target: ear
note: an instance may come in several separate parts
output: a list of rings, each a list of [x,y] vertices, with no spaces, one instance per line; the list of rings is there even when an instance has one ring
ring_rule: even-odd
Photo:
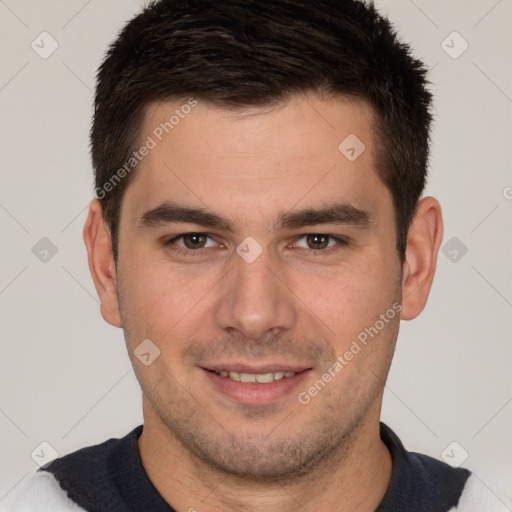
[[[403,273],[402,286],[402,304],[401,319],[410,320],[419,315],[424,308],[431,288],[437,263],[437,257],[443,234],[443,226],[441,208],[439,202],[430,196],[419,200],[417,205],[416,214],[409,228]]]
[[[122,326],[117,295],[117,285],[116,270],[113,256],[110,232],[103,217],[103,212],[99,201],[95,198],[90,204],[87,219],[84,226],[83,235],[84,240],[87,250],[89,267],[94,284],[100,300],[100,311],[105,321],[116,327]]]

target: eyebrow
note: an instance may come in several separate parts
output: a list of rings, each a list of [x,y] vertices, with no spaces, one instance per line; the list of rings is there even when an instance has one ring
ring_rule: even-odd
[[[171,223],[189,223],[201,225],[213,229],[220,229],[228,231],[232,231],[231,223],[226,219],[216,214],[209,212],[202,208],[189,207],[167,202],[159,206],[144,213],[139,219],[138,225],[142,228],[149,227]]]
[[[321,208],[310,208],[298,211],[281,214],[274,224],[274,230],[285,228],[298,228],[320,224],[352,225],[363,228],[369,227],[372,222],[372,216],[368,211],[362,210],[346,203],[338,203]],[[227,231],[234,231],[232,222],[225,218],[203,208],[190,207],[168,202],[165,202],[155,208],[147,211],[140,216],[138,222],[138,228],[151,227],[173,223],[188,223],[200,225],[208,228]]]
[[[280,228],[297,228],[321,224],[350,225],[365,228],[369,227],[372,222],[372,215],[367,211],[359,209],[350,204],[342,203],[335,204],[318,209],[307,209],[300,211],[286,213],[279,218],[277,225]]]

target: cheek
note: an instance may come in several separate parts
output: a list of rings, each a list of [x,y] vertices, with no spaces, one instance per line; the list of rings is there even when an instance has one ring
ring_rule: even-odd
[[[163,256],[150,255],[146,252],[133,250],[125,254],[119,265],[118,275],[123,325],[130,338],[150,337],[162,342],[189,322],[191,317],[206,304],[219,278],[215,271],[194,265],[176,267]]]
[[[327,327],[326,334],[334,335],[338,341],[355,336],[364,328],[374,323],[376,319],[390,307],[396,299],[396,285],[398,278],[398,274],[395,268],[384,265],[380,259],[368,259],[367,262],[360,261],[356,264],[341,265],[325,273],[320,274],[311,272],[307,275],[296,276],[290,286],[301,300],[310,316],[316,317],[316,323],[320,323]]]

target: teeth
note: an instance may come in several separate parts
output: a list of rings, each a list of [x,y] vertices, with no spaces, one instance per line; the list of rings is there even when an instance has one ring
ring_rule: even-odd
[[[222,377],[229,378],[236,381],[246,383],[262,383],[260,384],[268,383],[290,377],[294,376],[296,372],[287,372],[279,371],[271,373],[258,374],[254,374],[239,372],[230,372],[224,370],[220,371],[215,371],[216,374]]]
[[[273,373],[269,373],[265,374],[257,374],[255,380],[259,383],[268,383],[273,381],[274,379]]]
[[[244,383],[255,383],[257,375],[253,374],[244,373],[240,373],[240,381]]]

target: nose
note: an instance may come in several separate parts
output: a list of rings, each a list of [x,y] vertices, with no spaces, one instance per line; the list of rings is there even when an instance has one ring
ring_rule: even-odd
[[[269,333],[276,335],[283,331],[291,329],[295,326],[297,319],[297,313],[293,295],[286,285],[285,280],[284,270],[277,260],[273,262],[268,251],[264,251],[255,260],[249,263],[237,254],[233,255],[232,265],[235,265],[223,281],[221,291],[215,312],[216,324],[221,328],[232,334],[238,334],[250,339],[260,339],[264,334]]]

